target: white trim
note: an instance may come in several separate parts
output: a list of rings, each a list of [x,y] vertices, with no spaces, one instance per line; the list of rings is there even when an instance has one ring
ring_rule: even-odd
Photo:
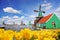
[[[45,22],[47,22],[52,18],[54,14],[52,14],[52,16]]]

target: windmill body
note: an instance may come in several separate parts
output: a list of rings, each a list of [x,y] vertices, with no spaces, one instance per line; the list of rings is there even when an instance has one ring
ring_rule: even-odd
[[[35,28],[37,23],[42,17],[43,19],[43,15],[41,14],[45,13],[45,12],[41,10],[41,4],[39,7],[39,10],[35,10],[33,11],[38,13],[38,17],[36,17],[36,21],[35,19],[34,23]]]

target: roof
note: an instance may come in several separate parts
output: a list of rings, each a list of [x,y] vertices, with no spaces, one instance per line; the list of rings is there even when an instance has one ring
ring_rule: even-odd
[[[38,23],[42,24],[43,23],[44,23],[50,19],[50,17],[54,14],[50,14],[44,17],[40,20],[39,21]]]

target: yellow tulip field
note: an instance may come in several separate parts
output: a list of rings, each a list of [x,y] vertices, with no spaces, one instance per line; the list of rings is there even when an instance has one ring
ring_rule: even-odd
[[[58,29],[46,29],[36,30],[24,29],[20,30],[19,32],[11,30],[8,30],[0,29],[0,40],[60,40],[60,30]]]

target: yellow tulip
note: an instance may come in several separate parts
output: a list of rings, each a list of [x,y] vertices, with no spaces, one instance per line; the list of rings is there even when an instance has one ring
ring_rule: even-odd
[[[38,31],[32,31],[32,36],[36,39],[37,39],[39,35]]]
[[[31,30],[29,29],[25,29],[20,31],[23,35],[23,39],[24,38],[29,40],[32,36]]]
[[[18,32],[15,34],[15,36],[16,40],[18,40],[22,39],[22,35],[23,37],[22,33]]]

